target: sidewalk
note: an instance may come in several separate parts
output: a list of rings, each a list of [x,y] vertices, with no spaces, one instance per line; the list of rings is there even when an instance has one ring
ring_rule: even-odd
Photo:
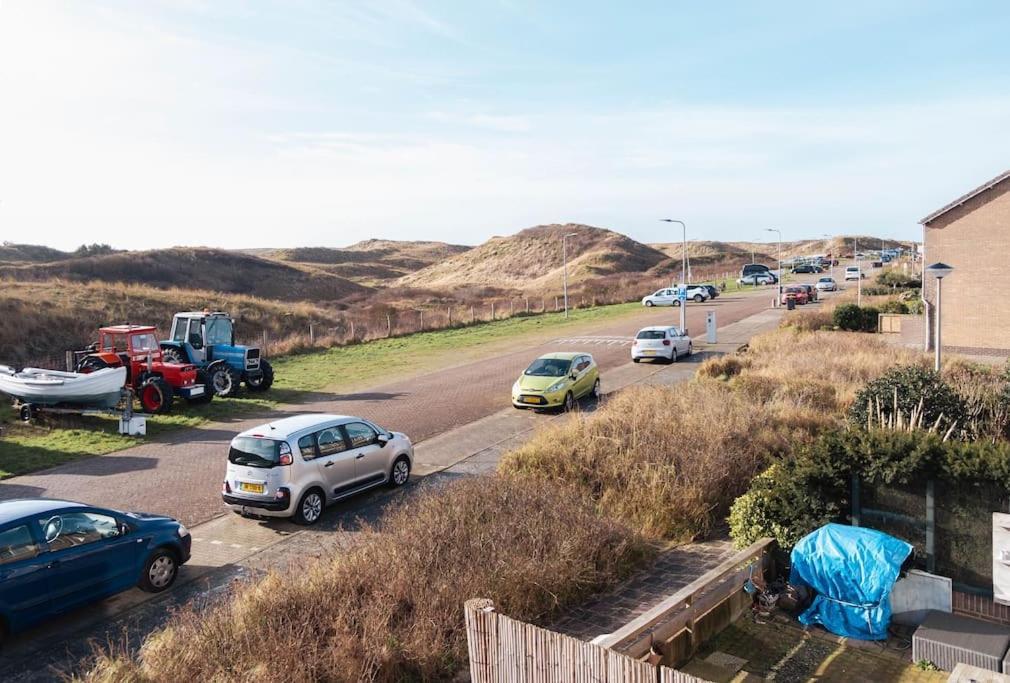
[[[193,554],[191,562],[183,567],[173,591],[155,597],[135,589],[26,633],[6,646],[0,676],[5,681],[49,681],[53,677],[39,667],[49,664],[68,666],[90,653],[89,639],[104,642],[120,638],[125,629],[131,648],[168,619],[170,607],[194,601],[206,601],[226,590],[234,580],[271,569],[289,571],[305,562],[339,552],[352,545],[362,522],[377,522],[385,505],[405,492],[381,489],[330,507],[316,526],[305,528],[283,520],[253,521],[229,513],[193,527]],[[568,415],[544,416],[508,408],[419,443],[415,449],[415,466],[407,493],[454,478],[492,473],[503,455],[526,441],[539,426],[566,419]],[[690,379],[705,358],[738,348],[755,334],[777,327],[781,310],[764,311],[719,330],[719,341],[716,345],[696,344],[694,356],[671,365],[626,363],[602,374],[605,395],[634,384],[672,385]],[[628,599],[622,609],[610,610],[614,623],[624,624],[636,610],[646,610],[682,583],[686,583],[724,558],[725,541],[679,547],[664,553],[656,569],[670,575],[662,582],[651,580],[649,570],[630,578]],[[584,411],[596,410],[594,405],[585,405]],[[655,589],[644,590],[641,586],[654,584]],[[630,338],[625,338],[622,345],[630,346]],[[584,626],[587,633],[597,627]]]

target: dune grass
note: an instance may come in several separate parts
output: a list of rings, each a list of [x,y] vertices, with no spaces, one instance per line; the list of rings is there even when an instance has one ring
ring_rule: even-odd
[[[165,628],[147,637],[138,657],[106,648],[85,678],[89,682],[232,681],[357,681],[448,680],[466,665],[466,643],[461,601],[470,596],[490,597],[503,612],[520,619],[543,624],[562,609],[607,586],[647,561],[653,551],[639,536],[618,523],[601,518],[576,494],[545,483],[536,484],[498,475],[452,482],[400,498],[390,505],[378,526],[365,528],[356,544],[343,554],[307,563],[304,567],[237,585],[232,595],[208,607],[182,607]]]

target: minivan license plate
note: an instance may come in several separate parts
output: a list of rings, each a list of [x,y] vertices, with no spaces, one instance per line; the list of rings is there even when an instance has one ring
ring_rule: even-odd
[[[246,492],[262,494],[265,490],[265,486],[263,484],[242,482],[240,484],[240,489]]]

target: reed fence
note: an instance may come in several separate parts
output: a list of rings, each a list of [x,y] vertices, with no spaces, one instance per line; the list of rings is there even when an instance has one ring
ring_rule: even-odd
[[[609,649],[514,619],[496,612],[492,600],[474,599],[466,602],[464,607],[468,642],[470,678],[473,683],[704,683],[704,680],[667,667],[632,658]]]

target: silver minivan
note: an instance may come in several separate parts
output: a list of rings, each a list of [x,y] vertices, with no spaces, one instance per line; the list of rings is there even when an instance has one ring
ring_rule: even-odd
[[[389,431],[361,417],[310,414],[280,419],[243,432],[231,441],[225,480],[222,487],[222,500],[236,513],[252,516],[290,517],[300,524],[312,524],[318,521],[325,506],[370,488],[385,484],[396,488],[408,482],[413,460],[413,445],[405,434]]]

